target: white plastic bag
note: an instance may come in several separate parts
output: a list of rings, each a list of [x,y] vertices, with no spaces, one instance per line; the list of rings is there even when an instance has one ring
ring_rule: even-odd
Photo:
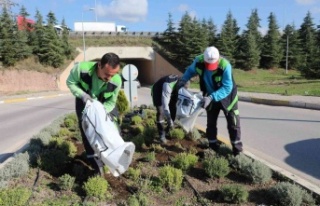
[[[176,119],[177,117],[179,123],[186,132],[191,132],[195,124],[197,117],[204,111],[202,107],[201,107],[203,96],[199,93],[194,93],[187,90],[186,88],[182,87],[178,92],[178,99],[176,105],[177,112],[176,113]]]
[[[98,101],[94,100],[93,102],[87,101],[82,117],[82,127],[87,138],[97,157],[108,167],[110,171],[114,176],[118,176],[124,173],[128,168],[132,161],[132,159],[135,149],[135,145],[131,142],[125,142],[120,135],[117,125],[113,122],[111,118],[106,112],[102,104]]]

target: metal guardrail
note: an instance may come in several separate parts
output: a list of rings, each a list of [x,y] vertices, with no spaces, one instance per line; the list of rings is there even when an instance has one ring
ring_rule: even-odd
[[[136,37],[160,37],[162,36],[162,32],[110,32],[92,31],[85,31],[84,34],[87,37],[92,37],[96,36],[100,37],[115,36],[119,36]],[[81,37],[83,34],[83,32],[81,31],[70,31],[69,33],[69,37]]]

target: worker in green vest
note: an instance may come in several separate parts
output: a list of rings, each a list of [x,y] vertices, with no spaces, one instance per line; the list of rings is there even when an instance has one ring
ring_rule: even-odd
[[[238,100],[237,87],[232,74],[232,67],[228,60],[221,56],[217,48],[213,46],[206,48],[203,54],[196,57],[191,65],[187,69],[181,78],[185,82],[195,76],[199,76],[200,84],[200,89],[202,92],[204,97],[203,102],[203,106],[206,110],[207,116],[207,124],[206,135],[209,142],[209,147],[215,151],[219,151],[220,143],[217,138],[218,131],[217,126],[217,122],[220,111],[222,110],[227,120],[227,126],[231,142],[234,156],[238,155],[243,150],[242,146],[240,124],[240,120],[238,106]]]
[[[81,125],[82,119],[82,115],[86,102],[95,99],[99,101],[103,104],[105,109],[114,119],[118,119],[118,111],[116,107],[117,98],[122,84],[121,76],[118,73],[120,69],[120,58],[115,53],[105,53],[98,62],[81,62],[74,65],[66,82],[69,89],[75,97],[75,104],[76,112],[79,122],[79,126],[81,133],[83,142],[87,157],[96,174],[102,174],[103,165],[101,161],[94,157],[94,152],[85,135]]]

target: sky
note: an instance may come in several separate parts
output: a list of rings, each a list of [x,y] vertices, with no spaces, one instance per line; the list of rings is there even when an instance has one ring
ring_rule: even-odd
[[[35,19],[35,15],[37,8],[45,18],[50,11],[54,13],[59,23],[64,18],[68,27],[74,30],[74,22],[113,22],[117,25],[125,25],[129,31],[140,31],[163,32],[167,28],[168,14],[171,13],[173,21],[177,26],[183,15],[187,12],[193,17],[199,20],[212,18],[219,31],[225,20],[228,11],[231,11],[233,16],[237,21],[239,27],[243,30],[253,9],[257,9],[260,20],[260,30],[263,34],[268,28],[268,17],[271,12],[275,14],[278,25],[282,30],[288,24],[294,23],[297,29],[299,29],[308,11],[311,12],[314,24],[320,25],[320,0],[222,0],[132,0],[10,0],[18,5],[11,8],[12,12],[17,14],[23,4],[26,7],[31,19]],[[1,2],[7,0],[0,0]]]

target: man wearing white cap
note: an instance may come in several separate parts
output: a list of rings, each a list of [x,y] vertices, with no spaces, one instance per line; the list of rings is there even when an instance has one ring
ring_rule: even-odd
[[[241,132],[240,127],[240,121],[238,107],[238,102],[237,87],[233,78],[232,71],[232,67],[228,60],[221,56],[217,48],[213,46],[206,48],[203,54],[196,57],[191,65],[186,70],[182,77],[183,81],[187,81],[198,74],[200,81],[200,89],[202,92],[204,97],[203,104],[203,108],[205,108],[207,113],[207,124],[206,135],[208,139],[210,148],[217,152],[219,150],[220,144],[217,138],[217,120],[221,109],[223,111],[227,121],[228,129],[232,146],[233,152],[235,156],[242,152]]]

